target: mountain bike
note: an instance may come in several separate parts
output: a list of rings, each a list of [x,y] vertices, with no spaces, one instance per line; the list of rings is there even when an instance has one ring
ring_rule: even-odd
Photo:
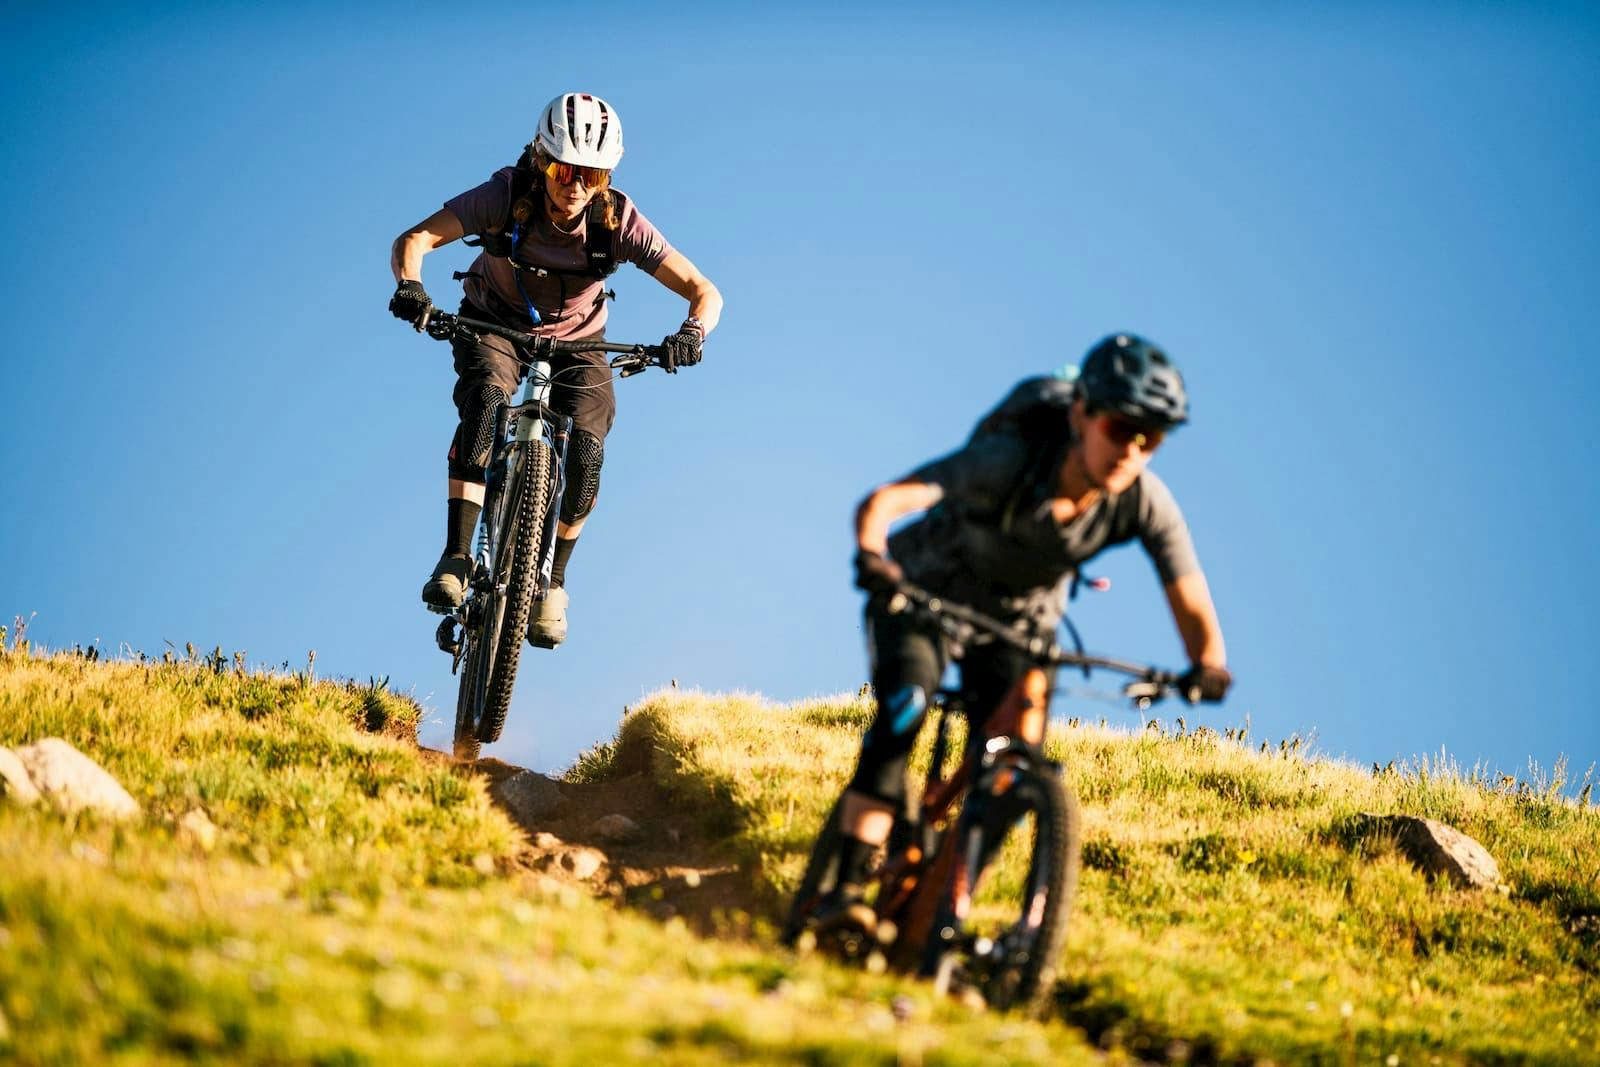
[[[1141,711],[1180,688],[1180,675],[1153,667],[1061,649],[1054,640],[1031,634],[905,583],[886,601],[890,613],[910,613],[933,622],[954,645],[970,645],[975,639],[1004,642],[1023,652],[1034,664],[985,722],[985,736],[969,738],[961,762],[947,774],[951,715],[964,713],[959,692],[943,689],[934,695],[927,717],[936,721],[933,749],[919,805],[898,814],[882,858],[868,874],[877,921],[871,937],[848,928],[834,934],[832,947],[848,957],[881,956],[883,963],[931,977],[942,994],[959,985],[976,990],[995,1009],[1036,1009],[1052,988],[1077,876],[1081,835],[1077,803],[1062,779],[1062,766],[1043,755],[1042,740],[1055,670],[1065,666],[1113,671],[1132,677],[1122,691]],[[810,857],[780,936],[789,945],[815,944],[813,915],[837,881],[842,800],[828,816]],[[980,892],[982,877],[1001,853],[1022,860]],[[1020,882],[1010,878],[1017,865],[1024,870]]]
[[[452,672],[460,675],[452,749],[457,760],[477,759],[481,745],[498,740],[509,708],[522,645],[534,603],[548,593],[572,419],[549,408],[550,391],[560,375],[552,375],[551,360],[555,355],[598,352],[615,353],[608,366],[620,377],[628,377],[659,363],[661,347],[591,340],[559,341],[436,310],[425,323],[426,333],[438,340],[475,340],[484,333],[512,340],[527,371],[521,402],[497,408],[483,505],[465,602],[455,609],[430,609],[446,615],[436,631],[436,644],[452,656]]]

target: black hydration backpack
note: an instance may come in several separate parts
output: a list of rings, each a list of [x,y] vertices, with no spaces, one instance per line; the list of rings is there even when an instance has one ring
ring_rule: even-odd
[[[508,259],[516,270],[525,270],[539,275],[552,274],[604,280],[618,268],[616,252],[617,232],[604,226],[605,203],[597,195],[586,208],[585,251],[587,265],[584,269],[568,270],[526,267],[516,263],[513,257],[513,220],[509,209],[502,230],[484,233],[463,239],[463,244],[480,249],[489,255]],[[508,204],[512,207],[533,192],[536,173],[531,167],[520,162],[512,169]]]
[[[1023,380],[993,409],[981,418],[968,440],[968,445],[995,435],[1006,434],[1022,439],[1027,449],[1027,459],[1016,482],[1007,492],[1001,504],[999,523],[1002,531],[1009,531],[1018,509],[1033,503],[1055,477],[1071,440],[1069,411],[1078,393],[1076,379],[1051,375]],[[1083,640],[1069,616],[1063,616],[1062,621],[1078,654],[1084,654]],[[1074,569],[1069,586],[1068,601],[1076,600],[1082,581],[1081,571]],[[1088,667],[1083,667],[1085,678],[1089,676]],[[1091,587],[1102,588],[1092,580]]]
[[[1077,394],[1075,381],[1055,376],[1043,376],[1022,380],[999,404],[980,419],[968,440],[968,446],[992,436],[1007,435],[1023,440],[1027,450],[1027,458],[1017,482],[1007,493],[1000,512],[1000,525],[1003,531],[1010,528],[1017,509],[1035,497],[1041,485],[1054,477],[1070,439],[1069,410]]]

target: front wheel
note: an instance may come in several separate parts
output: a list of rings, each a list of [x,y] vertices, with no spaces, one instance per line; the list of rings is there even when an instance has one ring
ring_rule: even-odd
[[[988,884],[976,895],[970,924],[973,977],[979,978],[985,1000],[995,1009],[1037,1010],[1052,991],[1078,874],[1081,833],[1077,804],[1051,765],[1023,764],[990,768],[974,786],[974,792],[984,791],[983,815],[967,828],[965,855],[976,862],[980,871],[989,866]]]
[[[518,445],[522,451],[520,476],[516,477],[506,511],[506,526],[495,576],[497,589],[503,584],[505,594],[497,599],[501,615],[476,735],[483,744],[498,740],[508,713],[523,642],[527,631],[543,553],[546,511],[551,505],[555,481],[554,450],[540,439]]]

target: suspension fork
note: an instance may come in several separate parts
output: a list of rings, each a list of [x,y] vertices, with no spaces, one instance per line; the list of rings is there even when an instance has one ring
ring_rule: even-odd
[[[559,517],[567,480],[566,469],[567,452],[571,436],[572,418],[551,411],[546,420],[545,439],[554,454],[554,484],[546,508],[539,575],[536,597],[542,600],[547,594],[550,586]]]
[[[525,407],[517,421],[515,436],[518,444],[540,439],[551,448],[554,460],[555,482],[541,520],[543,525],[542,552],[539,564],[536,598],[542,599],[548,591],[553,563],[555,536],[566,479],[565,467],[572,422],[570,417],[551,410],[549,406],[551,363],[544,359],[538,359],[530,366],[521,403]]]
[[[1043,744],[1052,690],[1052,675],[1036,666],[1023,672],[985,722],[984,738],[969,738],[967,755],[962,768],[971,768],[971,776],[952,837],[969,847],[956,853],[945,905],[947,913],[960,923],[968,917],[975,889],[989,856],[983,853],[994,846],[981,835],[969,835],[970,828],[986,826],[990,806],[1016,783],[1021,770],[1042,759]]]

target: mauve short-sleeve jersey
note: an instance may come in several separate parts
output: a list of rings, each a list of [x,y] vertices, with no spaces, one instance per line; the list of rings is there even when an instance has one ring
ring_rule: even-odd
[[[587,337],[602,333],[607,317],[603,280],[571,274],[538,274],[522,271],[522,288],[546,323],[530,331],[562,340]],[[482,252],[473,263],[463,287],[468,300],[516,328],[528,330],[532,322],[509,260]],[[587,212],[571,232],[557,229],[543,210],[535,212],[515,251],[518,264],[549,270],[584,270],[587,266],[586,243]],[[482,184],[446,201],[444,206],[455,214],[467,234],[500,233],[510,217],[512,168],[506,166]],[[620,215],[616,257],[653,274],[674,249],[625,194],[614,189]]]
[[[1189,531],[1177,504],[1166,485],[1147,468],[1126,492],[1105,496],[1064,524],[1055,520],[1047,487],[1030,487],[1006,522],[1006,505],[1028,465],[1028,447],[1015,436],[1001,434],[977,440],[959,451],[916,469],[906,479],[940,486],[944,498],[922,518],[891,536],[889,550],[912,581],[941,595],[1011,621],[1029,620],[1047,631],[1058,625],[1064,606],[1066,584],[1077,568],[1110,546],[1139,540],[1164,584],[1200,569]]]

